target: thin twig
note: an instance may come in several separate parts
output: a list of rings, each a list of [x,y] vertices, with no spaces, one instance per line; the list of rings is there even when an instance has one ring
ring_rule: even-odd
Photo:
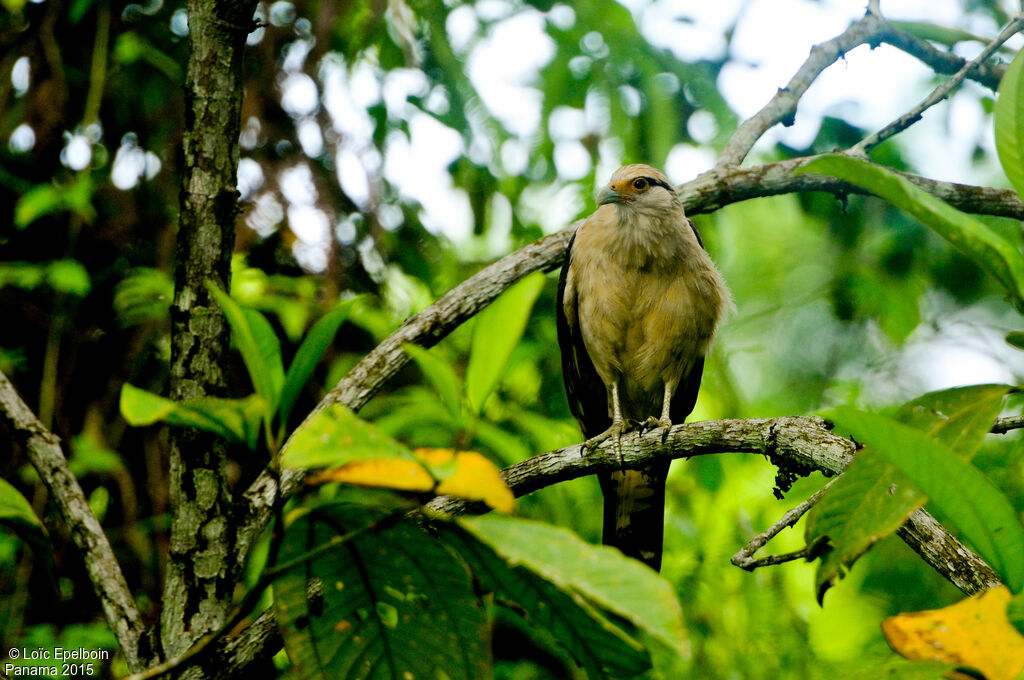
[[[905,129],[920,119],[927,109],[947,98],[956,87],[979,65],[983,63],[1004,43],[1024,27],[1024,15],[1018,15],[1004,28],[1002,32],[973,59],[968,62],[948,80],[938,87],[919,104],[882,129],[866,138],[852,147],[851,151],[858,154],[865,155],[876,146]]]
[[[874,41],[885,31],[885,22],[879,15],[869,10],[864,17],[853,23],[841,34],[812,48],[809,56],[785,87],[781,88],[763,108],[741,125],[729,140],[718,159],[713,172],[741,164],[755,144],[770,128],[779,123],[791,125],[800,99],[823,71],[847,53],[860,45]]]
[[[731,558],[732,564],[746,570],[751,571],[761,566],[766,566],[796,559],[795,554],[805,558],[816,546],[807,546],[800,552],[757,559],[753,558],[754,554],[785,528],[794,526],[824,495],[829,488],[835,483],[838,477],[826,484],[811,496],[793,508],[788,511],[765,531],[751,539],[746,545]]]
[[[20,397],[8,378],[0,371],[0,420],[14,437],[25,449],[35,469],[55,500],[71,537],[83,558],[93,588],[101,603],[107,622],[117,639],[130,669],[140,669],[148,654],[140,651],[140,643],[146,630],[136,604],[109,542],[91,508],[60,447],[60,439],[44,427]]]
[[[885,32],[880,36],[883,42],[897,48],[918,59],[938,74],[951,75],[962,69],[968,61],[951,52],[938,49],[928,42],[899,28],[891,23],[887,23]],[[983,63],[976,66],[967,76],[995,92],[1006,69],[1006,64]]]

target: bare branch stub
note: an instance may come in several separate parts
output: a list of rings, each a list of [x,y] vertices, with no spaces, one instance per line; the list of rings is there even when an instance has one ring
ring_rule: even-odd
[[[793,526],[819,501],[838,478],[834,478],[807,499],[788,511],[769,528],[749,541],[747,545],[735,554],[731,559],[732,564],[746,570],[751,571],[758,567],[772,565],[800,558],[812,558],[817,555],[818,546],[807,546],[803,550],[783,556],[774,556],[770,558],[754,558],[753,555],[784,529]]]

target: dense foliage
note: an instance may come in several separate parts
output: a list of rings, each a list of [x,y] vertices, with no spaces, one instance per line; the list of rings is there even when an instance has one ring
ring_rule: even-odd
[[[725,73],[743,61],[734,42],[742,13],[720,31],[722,47],[699,56],[656,46],[641,28],[648,3],[454,2],[261,2],[245,50],[239,200],[230,296],[214,293],[234,333],[224,402],[177,406],[145,393],[166,394],[184,124],[188,20],[183,4],[153,0],[125,5],[99,0],[2,0],[0,69],[0,367],[45,427],[60,436],[71,467],[110,540],[146,622],[158,620],[169,545],[167,433],[153,422],[213,430],[232,442],[227,475],[233,493],[244,491],[326,391],[406,319],[494,260],[593,211],[592,192],[620,162],[678,163],[678,158],[715,158],[740,123],[720,89]],[[462,520],[431,528],[462,555],[431,547],[410,524],[351,538],[349,561],[305,556],[320,543],[408,507],[387,495],[354,520],[347,489],[320,488],[281,545],[264,536],[248,563],[239,594],[259,581],[267,551],[323,578],[359,579],[357,563],[406,575],[421,597],[450,597],[456,622],[442,630],[426,617],[403,649],[414,665],[423,661],[417,646],[459,651],[451,678],[493,673],[498,678],[628,677],[651,666],[704,678],[833,678],[894,659],[878,629],[886,615],[951,604],[962,594],[891,535],[850,568],[836,552],[829,570],[804,560],[747,573],[728,562],[747,541],[823,484],[817,472],[788,487],[768,460],[724,453],[676,463],[669,484],[663,582],[646,573],[623,591],[606,586],[598,542],[601,499],[593,477],[559,483],[520,499],[515,514],[573,530],[503,518]],[[709,358],[694,420],[812,414],[841,406],[882,410],[941,439],[943,428],[897,408],[927,392],[960,384],[1019,383],[1024,363],[1004,336],[1021,328],[1020,221],[981,214],[966,227],[957,217],[913,212],[919,198],[889,175],[860,174],[840,161],[815,171],[846,178],[879,196],[791,193],[734,203],[694,218],[737,303]],[[386,451],[403,460],[418,446],[478,451],[500,468],[581,440],[564,398],[554,322],[555,277],[533,274],[431,350],[408,348],[412,361],[358,413],[376,429],[345,429],[349,460]],[[117,649],[75,545],[22,445],[0,460],[0,524],[16,531],[0,531],[0,647]],[[1019,411],[1020,399],[1007,387],[973,393],[947,443],[985,475],[1007,502],[990,511],[1019,521],[1024,503],[1024,464],[1016,434],[986,435],[996,414]],[[318,663],[300,630],[311,586],[294,568],[275,585],[276,610],[290,654],[274,657],[276,668]],[[989,137],[995,92],[972,82],[956,96],[980,118],[969,164],[956,172],[978,184],[1009,186]],[[801,149],[771,138],[754,151],[758,163],[851,147],[869,134],[839,107]],[[989,42],[960,29],[980,26],[993,36],[1009,19],[999,2],[975,2],[951,26],[905,25],[944,49]],[[915,166],[915,146],[948,144],[961,120],[950,116],[915,137],[895,137],[870,153],[878,164],[931,177],[947,171]],[[1022,574],[998,537],[987,553],[983,531],[957,522],[960,507],[937,502],[928,509],[949,520],[1017,592]],[[366,635],[383,635],[400,613],[356,595],[327,611],[366,622]],[[831,414],[860,440],[882,431],[890,443],[926,438],[848,408]],[[499,96],[481,86],[502,61],[520,61],[524,80]],[[502,59],[484,58],[518,21],[540,27],[537,45],[503,45]],[[311,445],[290,449],[294,464],[340,463],[336,449],[319,461]],[[501,604],[503,595],[556,613],[533,619]],[[804,547],[801,528],[773,539],[774,553]],[[21,495],[46,527],[46,537],[21,506],[7,513],[3,500]],[[673,637],[676,611],[669,589],[679,598],[686,642]],[[550,568],[574,555],[594,571]],[[584,621],[566,613],[577,605],[608,617]],[[450,475],[452,463],[428,463],[435,480]],[[313,632],[337,645],[325,618]],[[948,395],[926,403],[937,412],[949,406]],[[910,83],[925,95],[938,80]],[[545,546],[566,545],[546,562]]]

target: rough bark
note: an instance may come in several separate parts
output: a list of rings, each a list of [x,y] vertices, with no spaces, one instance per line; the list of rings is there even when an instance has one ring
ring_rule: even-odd
[[[172,321],[171,397],[177,400],[224,393],[223,365],[228,345],[228,330],[223,316],[206,288],[208,281],[228,290],[238,198],[236,187],[242,91],[241,62],[246,36],[253,27],[254,1],[188,0],[190,53],[187,67],[183,178]],[[225,474],[225,446],[210,434],[176,428],[171,431],[170,496],[172,506],[170,548],[161,617],[161,641],[165,656],[174,656],[188,648],[201,635],[217,628],[229,613],[237,572],[232,556],[235,540],[230,497]]]

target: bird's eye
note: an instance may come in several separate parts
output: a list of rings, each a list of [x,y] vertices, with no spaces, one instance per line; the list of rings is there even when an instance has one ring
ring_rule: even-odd
[[[648,181],[644,178],[638,178],[633,181],[633,186],[637,191],[642,191],[648,188]]]

